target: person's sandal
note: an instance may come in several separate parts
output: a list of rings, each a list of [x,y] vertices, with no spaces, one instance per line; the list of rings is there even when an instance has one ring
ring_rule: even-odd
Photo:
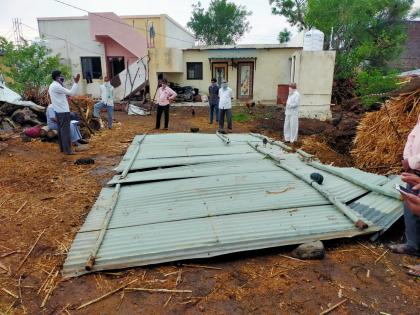
[[[410,247],[406,244],[391,244],[393,245],[388,245],[388,247],[391,251],[392,252],[398,254],[403,254],[407,255],[416,256],[420,257],[420,251],[418,251]]]

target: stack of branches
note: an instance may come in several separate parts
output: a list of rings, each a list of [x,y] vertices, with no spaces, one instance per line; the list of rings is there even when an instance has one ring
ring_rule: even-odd
[[[46,107],[51,103],[50,100],[48,92],[48,87],[46,88],[32,87],[26,87],[23,93],[23,98],[24,100],[31,101],[38,105],[45,107]]]
[[[357,167],[369,171],[373,171],[382,174],[395,174],[401,172],[401,161],[403,157],[403,151],[408,135],[416,124],[420,111],[420,88],[418,85],[413,91],[403,93],[386,101],[378,111],[365,114],[359,124],[354,142],[354,148],[351,152]]]
[[[87,96],[74,96],[69,98],[69,102],[70,110],[78,114],[81,120],[79,125],[80,127],[81,133],[84,138],[89,138],[93,134],[95,130],[100,130],[100,125],[99,120],[93,119],[93,108],[95,101],[91,98]]]

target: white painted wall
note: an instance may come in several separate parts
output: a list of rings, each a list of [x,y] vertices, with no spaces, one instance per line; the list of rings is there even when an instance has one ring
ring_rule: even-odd
[[[330,110],[335,61],[335,51],[300,51],[292,55],[292,59],[294,56],[296,61],[295,74],[295,78],[294,82],[297,84],[297,88],[301,95],[300,117],[316,118],[323,120],[331,118],[331,112]]]
[[[194,36],[186,30],[180,25],[169,17],[170,16],[165,16],[165,28],[167,37],[165,39],[166,43],[165,47],[170,48],[180,48],[178,49],[186,48],[190,48],[194,46],[195,40]]]
[[[63,60],[62,61],[70,65],[74,76],[77,73],[82,73],[80,57],[92,57],[97,56],[101,57],[102,65],[102,74],[106,74],[105,54],[104,45],[91,39],[89,22],[87,18],[43,19],[38,19],[39,35],[47,40],[47,46],[51,49],[53,54],[59,54]],[[86,84],[86,80],[81,79],[80,87],[78,91],[78,95],[90,94],[94,97],[99,97],[99,85],[102,80],[96,80],[91,84]]]
[[[256,65],[254,70],[253,93],[253,100],[272,104],[276,104],[277,94],[277,85],[282,84],[288,84],[290,81],[290,63],[289,59],[293,53],[301,49],[290,48],[268,49],[215,49],[203,50],[195,49],[183,51],[183,58],[182,73],[164,73],[164,76],[170,81],[178,83],[182,85],[189,85],[199,89],[201,93],[206,94],[211,81],[212,75],[209,58],[231,58],[235,57],[248,58],[257,58]],[[187,80],[186,62],[203,62],[203,80]],[[229,86],[232,88],[235,98],[237,89],[237,68],[230,65],[228,67],[228,76]]]

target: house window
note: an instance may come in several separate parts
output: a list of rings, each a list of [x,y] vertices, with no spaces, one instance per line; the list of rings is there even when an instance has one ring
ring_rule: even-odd
[[[187,62],[187,80],[202,80],[203,78],[203,63],[201,62]]]
[[[102,57],[81,57],[81,62],[83,78],[89,81],[93,79],[99,79],[102,77],[101,58]]]

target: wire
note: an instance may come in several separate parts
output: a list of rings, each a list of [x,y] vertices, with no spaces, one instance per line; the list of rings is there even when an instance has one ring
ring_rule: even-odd
[[[98,52],[90,50],[76,44],[71,42],[64,38],[59,37],[55,35],[50,34],[43,32],[42,35],[46,35],[50,37],[59,39],[64,41],[71,45],[76,47],[87,52],[93,53],[96,54],[103,55],[103,52]],[[20,23],[20,24],[26,27],[36,31],[38,32],[38,29],[35,28],[21,22]]]
[[[101,15],[97,13],[94,13],[84,9],[67,3],[59,0],[52,0],[54,1],[70,7],[84,12],[93,15],[97,16],[101,18],[106,19],[111,21],[125,26],[131,28],[147,32],[146,28],[131,26],[123,21],[115,20],[111,18]],[[156,32],[154,34],[164,37],[192,44],[191,41],[189,41],[175,37],[174,37]]]

